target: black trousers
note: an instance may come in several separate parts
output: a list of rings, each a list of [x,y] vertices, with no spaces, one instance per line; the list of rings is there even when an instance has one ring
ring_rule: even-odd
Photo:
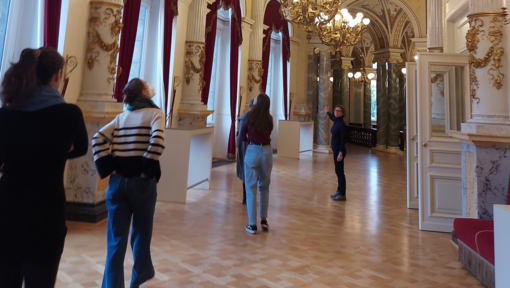
[[[7,253],[3,253],[0,256],[0,287],[5,288],[21,288],[24,280],[25,288],[53,288],[55,285],[58,269],[61,256],[61,252],[48,257],[27,257],[21,258],[16,255]]]
[[[28,237],[25,242],[22,240],[15,244],[14,240],[5,242],[6,246],[0,245],[0,288],[21,288],[23,284],[25,288],[54,288],[55,286],[59,264],[64,248],[66,232],[55,233],[51,231],[46,235],[41,235],[41,237]],[[55,237],[44,237],[49,235]],[[31,243],[32,241],[37,243]]]
[[[338,156],[340,152],[340,149],[333,147],[332,147],[334,159],[335,168],[335,172],[337,176],[338,185],[336,190],[340,192],[340,195],[345,196],[346,194],[346,179],[344,171],[344,165],[346,153],[344,151],[342,161],[337,161]]]

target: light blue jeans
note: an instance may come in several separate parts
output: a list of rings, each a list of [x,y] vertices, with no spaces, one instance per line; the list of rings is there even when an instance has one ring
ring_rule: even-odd
[[[124,259],[126,252],[130,227],[132,222],[131,237],[131,244],[133,253],[134,263],[132,274],[131,287],[138,287],[140,284],[153,277],[155,273],[151,258],[150,249],[150,245],[152,237],[153,221],[157,196],[157,185],[156,181],[146,178],[136,177],[132,178],[128,178],[117,175],[111,175],[106,196],[106,203],[108,211],[107,228],[107,256],[104,275],[102,284],[102,288],[124,288]]]
[[[256,200],[257,185],[260,196],[260,218],[267,218],[268,205],[269,201],[269,187],[271,179],[271,174],[273,163],[273,154],[271,146],[262,146],[249,143],[244,160],[244,171],[246,190],[246,196],[249,221],[249,225],[256,225],[257,221]]]

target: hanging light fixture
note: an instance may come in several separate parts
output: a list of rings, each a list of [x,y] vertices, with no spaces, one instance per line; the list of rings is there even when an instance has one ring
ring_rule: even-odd
[[[363,82],[369,83],[375,76],[375,74],[373,73],[369,73],[368,76],[362,67],[361,70],[361,71],[355,73],[349,72],[348,75],[349,78],[353,78],[354,76],[354,81],[358,83],[365,83]]]
[[[335,15],[340,7],[341,0],[280,0],[281,5],[280,10],[281,15],[289,22],[297,24],[307,32],[307,39],[309,43],[312,37],[311,33],[319,31],[321,26],[326,25]]]
[[[319,27],[319,36],[324,45],[331,46],[332,53],[336,54],[338,60],[340,57],[340,52],[342,48],[356,45],[361,41],[362,37],[363,28],[370,23],[370,19],[364,18],[362,13],[357,13],[355,18],[344,8],[338,13],[325,25]]]

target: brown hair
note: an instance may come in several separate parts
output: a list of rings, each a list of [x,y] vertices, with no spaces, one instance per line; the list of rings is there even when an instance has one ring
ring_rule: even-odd
[[[27,101],[38,88],[38,86],[44,85],[48,85],[50,81],[56,73],[63,69],[64,65],[64,59],[53,47],[43,47],[36,50],[28,48],[24,49],[21,53],[18,63],[11,63],[11,67],[6,72],[2,84],[2,89],[1,96],[2,106],[15,110],[20,110],[24,108]]]
[[[257,96],[257,102],[249,112],[246,117],[246,121],[249,129],[254,131],[257,133],[264,133],[268,126],[273,123],[273,119],[269,112],[270,104],[270,98],[266,94],[262,93]]]
[[[133,102],[136,98],[140,97],[144,97],[143,92],[146,88],[144,81],[138,78],[133,78],[133,79],[129,81],[126,85],[123,90],[124,98],[124,103],[129,104]]]
[[[345,115],[345,110],[343,106],[341,105],[337,105],[336,104],[335,109],[337,108],[341,108],[342,112],[342,116],[338,118],[343,118]]]

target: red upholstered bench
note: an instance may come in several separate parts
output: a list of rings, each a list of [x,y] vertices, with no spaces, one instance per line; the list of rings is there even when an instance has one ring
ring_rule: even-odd
[[[494,266],[495,262],[494,239],[494,225],[493,220],[472,219],[462,218],[458,218],[454,220],[454,235],[457,239],[459,250],[459,260],[465,268],[479,280],[483,284],[489,288],[495,288],[495,273]],[[509,196],[507,196],[507,205],[510,205],[510,182],[509,184]]]

